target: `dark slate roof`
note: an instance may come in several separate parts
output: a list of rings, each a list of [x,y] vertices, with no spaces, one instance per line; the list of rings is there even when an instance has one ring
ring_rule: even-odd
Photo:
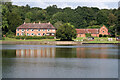
[[[53,27],[53,25],[49,23],[25,23],[16,28],[19,29],[32,29],[30,28],[35,29],[37,29],[35,28],[40,29],[55,29],[57,28]]]
[[[87,33],[98,34],[99,33],[99,29],[76,29],[78,35],[79,34],[83,34]]]

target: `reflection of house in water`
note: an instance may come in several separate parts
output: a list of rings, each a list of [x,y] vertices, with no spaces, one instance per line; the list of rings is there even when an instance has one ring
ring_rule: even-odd
[[[55,57],[55,48],[41,48],[37,49],[20,49],[16,50],[16,57],[38,57],[47,58],[45,57],[51,58]]]
[[[104,49],[101,49],[101,51],[98,51],[98,48],[89,48],[89,49],[88,48],[76,48],[77,51],[77,54],[76,54],[77,58],[110,58],[112,56],[114,57],[113,55],[110,55],[107,53],[108,51],[105,51],[105,50],[108,50],[104,48]],[[100,49],[99,49],[100,50]],[[103,51],[104,50],[104,51]]]

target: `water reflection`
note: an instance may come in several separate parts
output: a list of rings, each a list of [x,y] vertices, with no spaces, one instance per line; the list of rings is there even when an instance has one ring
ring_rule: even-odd
[[[108,48],[60,48],[50,47],[52,48],[48,47],[41,47],[38,49],[24,49],[8,50],[2,50],[3,52],[3,57],[9,57],[24,58],[111,58],[116,59],[118,56],[117,50]]]
[[[23,58],[28,57],[35,57],[48,58],[54,58],[55,56],[55,48],[42,48],[38,49],[17,49],[16,52],[16,57],[25,57]]]

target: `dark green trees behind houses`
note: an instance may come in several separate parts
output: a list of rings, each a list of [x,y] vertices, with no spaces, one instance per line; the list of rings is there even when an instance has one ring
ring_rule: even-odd
[[[28,23],[32,23],[34,22],[38,23],[40,21],[42,23],[47,23],[49,22],[57,28],[63,24],[66,23],[72,23],[70,24],[75,26],[74,27],[79,29],[82,28],[99,28],[99,26],[104,24],[109,29],[109,33],[114,34],[116,32],[120,34],[120,31],[119,24],[116,23],[120,23],[120,8],[118,9],[100,9],[96,7],[82,7],[78,6],[77,8],[73,9],[69,7],[63,8],[59,8],[55,5],[51,6],[46,7],[48,8],[43,9],[39,7],[30,7],[29,5],[23,6],[14,5],[10,2],[5,2],[3,3],[2,4],[2,34],[5,35],[11,30],[14,34],[15,36],[16,31],[16,27],[17,27],[24,23],[24,22]],[[119,27],[116,27],[117,25]]]
[[[64,24],[57,29],[56,33],[56,37],[59,38],[61,39],[59,40],[70,41],[72,40],[72,38],[76,38],[76,34],[77,36],[76,32],[75,27],[69,23],[66,23]]]

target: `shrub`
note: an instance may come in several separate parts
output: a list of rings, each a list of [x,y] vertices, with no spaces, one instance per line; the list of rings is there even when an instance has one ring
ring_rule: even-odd
[[[3,38],[2,36],[2,40],[5,40],[4,36]]]
[[[16,36],[15,38],[17,39],[21,39],[21,36]]]
[[[100,34],[99,37],[102,37],[102,34]]]
[[[85,38],[84,40],[83,38],[83,41],[87,41],[89,40]]]
[[[85,37],[91,37],[91,34],[89,33],[84,34],[87,36]]]
[[[54,36],[46,36],[46,39],[54,39]]]
[[[54,36],[16,36],[16,39],[54,39]]]

